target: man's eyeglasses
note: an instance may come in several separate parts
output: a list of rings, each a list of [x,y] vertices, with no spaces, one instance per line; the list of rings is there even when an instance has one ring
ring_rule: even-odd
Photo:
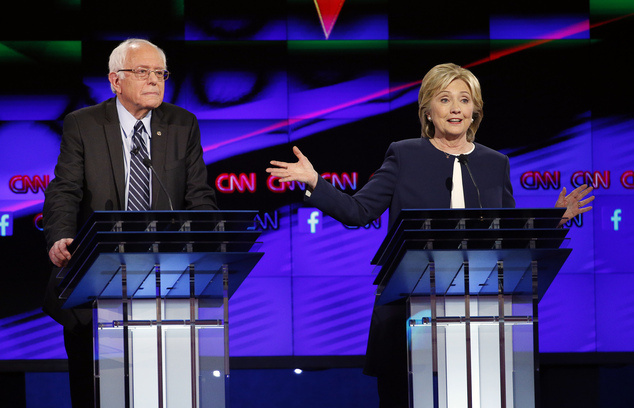
[[[154,73],[159,81],[164,81],[168,79],[171,73],[167,70],[152,70],[144,68],[137,68],[135,69],[121,69],[116,72],[132,72],[138,80],[144,80],[148,79],[149,75],[152,73]]]

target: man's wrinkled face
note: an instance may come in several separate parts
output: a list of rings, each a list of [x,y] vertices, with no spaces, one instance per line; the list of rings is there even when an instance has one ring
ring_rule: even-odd
[[[132,72],[123,72],[123,78],[120,78],[118,74],[111,73],[109,78],[115,89],[117,96],[124,107],[134,116],[138,119],[144,118],[149,111],[158,107],[163,102],[165,81],[161,78],[157,77],[156,73],[151,72],[146,79],[141,80]],[[124,69],[137,69],[142,68],[152,70],[162,70],[166,69],[161,55],[157,49],[147,44],[139,44],[131,47],[127,53]]]

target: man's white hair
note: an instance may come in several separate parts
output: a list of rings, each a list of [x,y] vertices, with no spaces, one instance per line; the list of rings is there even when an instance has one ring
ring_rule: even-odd
[[[111,53],[109,61],[109,71],[110,73],[114,72],[122,79],[124,75],[122,72],[118,73],[119,70],[127,68],[124,66],[128,52],[133,47],[142,44],[149,45],[155,48],[159,53],[163,61],[164,68],[167,69],[165,52],[160,48],[149,41],[144,39],[130,38],[118,45]],[[112,93],[116,93],[112,83],[111,86]],[[128,67],[129,70],[137,67]]]

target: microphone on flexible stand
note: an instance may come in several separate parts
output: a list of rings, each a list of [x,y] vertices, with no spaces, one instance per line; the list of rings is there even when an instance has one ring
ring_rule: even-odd
[[[479,189],[474,179],[470,169],[468,165],[468,155],[462,154],[457,156],[458,161],[465,166],[473,183],[476,190],[478,199],[479,207],[484,208],[482,206]]]
[[[166,188],[154,169],[152,165],[152,161],[147,157],[143,158],[143,164],[149,169],[150,169],[158,181],[161,187],[167,196],[171,212],[172,211],[174,211],[171,199],[168,192]]]

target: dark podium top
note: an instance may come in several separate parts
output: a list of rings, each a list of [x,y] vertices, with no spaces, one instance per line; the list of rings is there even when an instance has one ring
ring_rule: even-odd
[[[531,295],[533,289],[530,277],[535,265],[539,271],[537,294],[540,300],[572,250],[560,247],[567,242],[566,235],[569,230],[558,227],[564,213],[564,208],[543,209],[447,209],[403,210],[371,262],[380,267],[375,283],[379,286],[379,304],[384,304],[409,297],[430,295],[432,290],[428,279],[422,279],[433,261],[435,271],[435,295],[489,295],[498,294],[498,263],[502,263],[504,276],[503,293]],[[467,289],[464,282],[465,264],[468,265],[469,279]]]
[[[254,219],[257,211],[151,211],[143,212],[121,211],[94,212],[70,246],[72,257],[67,267],[62,269],[61,298],[65,299],[64,308],[77,306],[98,299],[120,299],[123,295],[122,271],[124,267],[127,298],[188,298],[192,296],[203,299],[223,299],[223,268],[228,268],[229,277],[228,296],[232,295],[264,254],[259,252],[253,252],[260,232],[255,230]],[[156,273],[160,273],[160,288],[156,283]]]

